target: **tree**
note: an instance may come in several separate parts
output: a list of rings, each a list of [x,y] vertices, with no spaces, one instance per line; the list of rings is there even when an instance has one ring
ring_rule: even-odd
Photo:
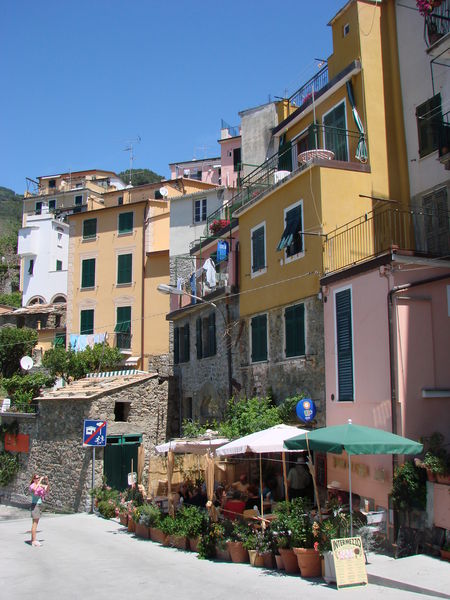
[[[137,186],[142,185],[148,183],[155,183],[164,179],[164,177],[148,169],[131,169],[131,182],[133,186]],[[119,177],[126,183],[128,184],[130,179],[130,170],[126,170],[119,173]]]
[[[23,355],[31,355],[33,349],[36,345],[38,340],[38,335],[37,331],[27,328],[4,327],[0,329],[0,369],[3,377],[10,377],[20,370],[20,360]]]
[[[22,304],[22,292],[13,292],[9,294],[5,293],[0,294],[0,304],[16,308],[20,308]]]
[[[61,347],[55,347],[45,352],[42,362],[43,366],[47,368],[53,377],[61,377],[67,382],[72,379],[79,379],[84,377],[90,372],[107,370],[116,368],[123,358],[118,348],[113,348],[106,344],[95,344],[93,348],[89,347],[82,351],[76,352],[71,349],[67,350]]]

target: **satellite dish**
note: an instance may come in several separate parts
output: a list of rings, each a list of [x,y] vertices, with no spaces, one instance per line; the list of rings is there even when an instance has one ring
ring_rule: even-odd
[[[168,189],[165,187],[161,187],[159,190],[159,191],[161,195],[161,196],[166,197],[167,197],[168,193]]]
[[[32,368],[34,363],[33,362],[32,358],[29,356],[23,356],[20,360],[20,365],[23,370],[28,371]]]

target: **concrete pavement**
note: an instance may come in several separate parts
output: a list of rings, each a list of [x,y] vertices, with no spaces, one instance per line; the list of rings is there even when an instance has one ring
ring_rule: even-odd
[[[39,524],[38,538],[42,543],[41,548],[33,548],[27,543],[31,522],[29,511],[0,505],[0,588],[2,597],[18,600],[35,599],[58,600],[62,597],[69,600],[87,596],[102,600],[113,600],[131,596],[134,600],[175,597],[185,600],[229,600],[239,595],[239,600],[254,599],[276,600],[302,596],[308,599],[339,599],[396,600],[438,598],[450,598],[450,564],[427,556],[418,556],[396,560],[378,555],[370,555],[367,568],[370,582],[368,586],[337,591],[320,580],[306,580],[277,571],[268,571],[245,565],[199,560],[195,554],[162,547],[157,544],[135,538],[115,521],[107,521],[94,515],[83,514],[67,515],[44,514]]]

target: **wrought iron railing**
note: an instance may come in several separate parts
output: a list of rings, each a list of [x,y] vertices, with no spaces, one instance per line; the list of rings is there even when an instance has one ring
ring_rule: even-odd
[[[425,39],[427,46],[431,46],[450,31],[450,0],[443,0],[438,7],[436,4],[433,8],[431,13],[425,17]]]
[[[290,105],[298,107],[308,104],[310,99],[312,100],[313,90],[315,96],[328,82],[328,65],[325,65],[316,75],[309,80],[293,94],[288,99]]]
[[[450,254],[450,213],[437,208],[430,210],[412,210],[394,209],[390,207],[384,207],[366,214],[328,234],[324,243],[323,267],[325,273],[331,273],[361,262],[388,251],[394,247],[402,250],[411,251],[428,256],[439,258]]]
[[[338,128],[316,124],[310,126],[308,133],[301,141],[289,142],[281,146],[280,150],[242,179],[240,189],[236,195],[227,203],[208,216],[204,235],[218,235],[220,231],[226,230],[232,219],[233,212],[242,206],[254,200],[278,184],[287,176],[305,169],[313,160],[325,157],[331,160],[337,160],[347,162],[357,162],[354,157],[361,144],[367,145],[367,136],[359,133]]]

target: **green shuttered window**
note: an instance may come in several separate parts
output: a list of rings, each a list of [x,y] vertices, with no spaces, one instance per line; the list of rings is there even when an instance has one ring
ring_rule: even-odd
[[[197,359],[201,359],[203,356],[202,332],[202,320],[201,318],[197,318],[196,323],[196,343]]]
[[[94,312],[93,308],[88,310],[82,310],[80,313],[80,335],[90,335],[94,333]]]
[[[120,234],[131,233],[133,230],[133,212],[126,212],[119,214],[118,227],[118,233]]]
[[[179,359],[179,343],[180,331],[178,327],[174,327],[174,364],[179,364],[180,360]]]
[[[131,306],[124,306],[122,307],[117,307],[116,316],[116,324],[115,328],[116,336],[116,344],[118,348],[127,349],[131,348]]]
[[[95,264],[96,262],[95,257],[91,259],[86,259],[82,261],[82,277],[81,288],[90,288],[95,287]]]
[[[97,231],[97,220],[98,219],[95,218],[91,219],[87,219],[83,221],[83,239],[91,239],[96,237]]]
[[[286,357],[305,356],[305,308],[304,303],[285,308],[285,339],[286,343],[285,352]]]
[[[251,324],[252,357],[251,358],[252,362],[264,361],[267,360],[267,314],[252,317]]]
[[[265,228],[266,227],[262,226],[252,232],[252,272],[256,272],[260,270],[265,268]]]
[[[334,152],[336,160],[348,161],[346,121],[345,102],[342,102],[323,117],[325,144],[325,148]]]
[[[339,401],[350,401],[354,400],[353,378],[353,346],[352,323],[352,307],[351,290],[347,289],[336,293],[335,299],[336,303],[336,325],[337,347],[338,390],[338,397]]]
[[[439,148],[439,134],[442,121],[442,114],[441,95],[439,93],[434,96],[416,108],[416,114],[418,130],[419,146],[419,156],[423,157],[431,153]]]
[[[132,254],[124,254],[118,256],[117,282],[117,284],[128,284],[132,282]]]

